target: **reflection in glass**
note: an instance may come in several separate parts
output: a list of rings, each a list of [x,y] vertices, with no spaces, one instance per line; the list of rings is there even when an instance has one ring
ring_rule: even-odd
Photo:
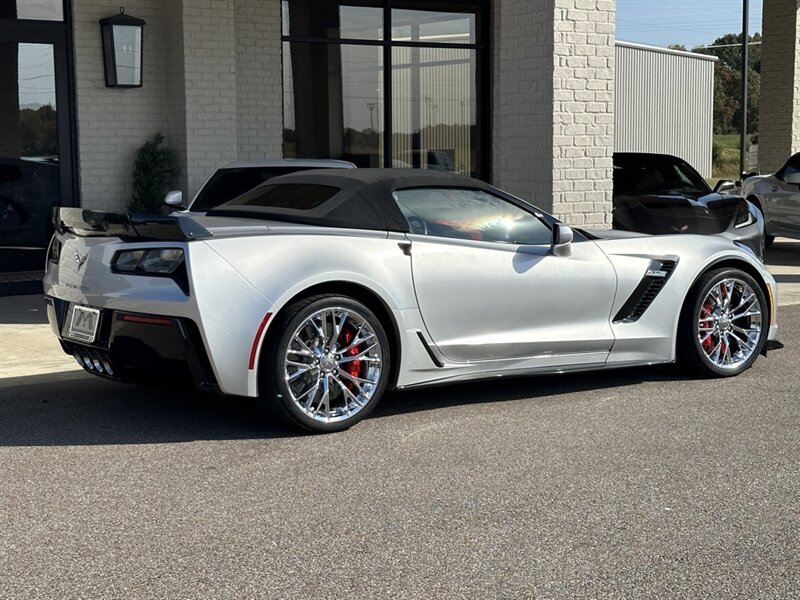
[[[117,84],[122,85],[129,85],[136,86],[141,84],[141,74],[142,28],[137,26],[123,25],[113,25],[116,64]]]
[[[0,42],[0,142],[0,247],[45,247],[48,241],[47,230],[51,208],[59,204],[60,195],[54,53],[53,45],[6,42]]]
[[[432,43],[476,43],[476,16],[472,13],[460,13],[417,10],[393,9],[391,14],[392,22],[392,41],[412,41]]]
[[[284,44],[284,156],[291,158],[334,158],[352,161],[359,167],[382,167],[383,130],[382,99],[379,91],[382,87],[382,49],[377,46],[352,46],[292,42]]]
[[[477,51],[468,49],[399,47],[392,50],[392,138],[393,166],[455,171],[467,175],[477,176],[480,163],[476,103],[477,93],[475,79]]]
[[[0,0],[0,18],[17,19],[50,20],[63,21],[64,17],[63,8],[63,0],[15,0]]]
[[[383,40],[383,11],[380,0],[373,2],[360,2],[358,6],[349,5],[345,2],[310,0],[282,0],[282,34],[288,36],[345,39]],[[363,4],[373,4],[367,7]]]

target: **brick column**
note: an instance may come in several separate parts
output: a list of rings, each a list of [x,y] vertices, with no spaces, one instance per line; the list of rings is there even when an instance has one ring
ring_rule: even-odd
[[[193,196],[216,167],[222,162],[235,159],[238,151],[235,12],[233,0],[183,0],[183,53],[185,88],[186,134],[186,173],[189,195]]]
[[[761,96],[759,127],[759,170],[763,173],[776,172],[792,154],[800,151],[800,5],[797,0],[763,0],[763,24]]]
[[[281,3],[261,0],[236,0],[236,73],[237,83],[236,92],[238,123],[238,158],[243,159],[281,158],[283,130],[281,28]]]
[[[494,11],[494,71],[495,75],[494,120],[494,180],[497,185],[530,200],[571,225],[610,225],[614,110],[614,28],[615,6],[613,0],[550,0],[534,3],[523,0],[497,0]]]

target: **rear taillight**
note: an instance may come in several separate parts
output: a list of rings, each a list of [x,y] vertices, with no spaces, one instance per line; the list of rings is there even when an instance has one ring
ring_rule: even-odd
[[[115,257],[112,264],[115,271],[123,273],[140,274],[171,275],[183,264],[184,258],[183,250],[179,248],[163,248],[161,249],[144,249],[120,251]]]
[[[54,235],[51,239],[50,245],[48,249],[48,260],[55,264],[59,263],[62,247],[61,243]]]

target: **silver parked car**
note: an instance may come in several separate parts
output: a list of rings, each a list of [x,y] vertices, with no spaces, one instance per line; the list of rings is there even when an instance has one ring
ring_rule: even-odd
[[[749,177],[742,182],[741,195],[756,205],[764,215],[766,229],[765,246],[771,246],[776,236],[782,236],[800,239],[800,152],[790,158],[781,169],[774,174]]]
[[[656,236],[626,232],[607,232],[605,237],[569,228],[533,206],[480,181],[445,172],[365,169],[310,171],[278,177],[205,214],[149,217],[60,209],[44,281],[50,321],[63,347],[90,373],[124,381],[188,373],[200,389],[258,398],[263,407],[295,424],[316,431],[336,431],[351,426],[372,412],[385,390],[492,377],[605,369],[684,360],[705,376],[735,376],[750,367],[776,333],[774,280],[753,253],[722,237],[685,234]]]

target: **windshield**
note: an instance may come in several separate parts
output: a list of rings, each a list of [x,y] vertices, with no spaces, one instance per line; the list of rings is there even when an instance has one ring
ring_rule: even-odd
[[[642,154],[618,154],[614,154],[614,195],[669,194],[683,194],[693,196],[703,196],[712,192],[703,178],[686,162],[678,158],[664,155]]]

